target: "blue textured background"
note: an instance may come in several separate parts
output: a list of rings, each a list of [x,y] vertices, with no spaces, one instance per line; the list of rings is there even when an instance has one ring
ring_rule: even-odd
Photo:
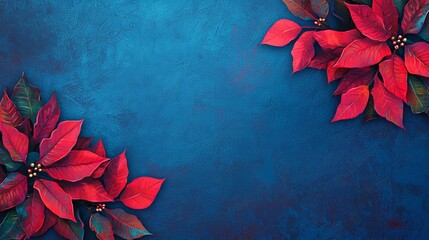
[[[337,123],[330,123],[339,99],[331,96],[335,86],[328,86],[323,71],[307,70],[291,76],[291,46],[280,49],[257,45],[266,31],[279,17],[295,19],[280,0],[228,1],[224,0],[148,1],[9,1],[0,1],[0,65],[1,87],[11,89],[24,69],[31,83],[40,87],[45,101],[56,90],[64,119],[86,118],[83,133],[104,139],[111,157],[126,148],[131,170],[130,179],[142,175],[168,179],[155,203],[147,210],[135,212],[154,236],[148,239],[421,239],[429,237],[429,131],[427,117],[411,115],[408,109],[405,114],[406,131],[380,120],[364,125],[361,119]]]

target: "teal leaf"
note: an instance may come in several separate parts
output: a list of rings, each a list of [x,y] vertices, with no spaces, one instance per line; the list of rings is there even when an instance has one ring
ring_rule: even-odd
[[[141,223],[136,216],[127,213],[121,209],[106,209],[105,212],[107,213],[113,228],[114,234],[119,236],[125,239],[134,239],[142,237],[142,236],[151,235]]]
[[[109,240],[114,240],[113,230],[112,229],[112,225],[108,219],[100,214],[101,213],[96,213],[91,215],[89,223],[91,230],[95,232],[98,239]]]
[[[23,76],[16,85],[13,92],[12,96],[12,100],[15,104],[21,114],[22,117],[25,118],[29,117],[32,122],[35,123],[36,116],[42,105],[40,98],[40,91],[38,88],[31,86],[24,76]]]
[[[425,41],[429,42],[429,17],[427,17],[420,33],[419,32],[419,36],[425,40]]]
[[[15,210],[13,210],[9,212],[5,218],[1,224],[0,222],[0,239],[22,239],[25,235],[24,231],[21,226],[18,219],[18,216]]]
[[[13,161],[10,156],[10,155],[6,149],[2,146],[0,146],[0,164],[6,166],[7,171],[12,172],[16,171],[22,164],[18,162]]]
[[[404,8],[407,2],[407,0],[394,0],[394,2],[395,6],[399,13],[399,15],[402,15],[403,11]]]

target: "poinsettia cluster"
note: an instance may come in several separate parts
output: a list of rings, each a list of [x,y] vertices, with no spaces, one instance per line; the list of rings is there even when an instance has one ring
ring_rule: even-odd
[[[144,209],[150,206],[157,195],[164,180],[147,177],[139,177],[127,184],[129,172],[125,152],[113,158],[108,158],[101,140],[90,147],[91,138],[79,137],[83,120],[63,121],[59,123],[60,113],[55,93],[46,104],[42,105],[39,89],[32,87],[23,75],[16,85],[10,99],[6,90],[0,102],[0,130],[1,134],[0,155],[0,213],[4,218],[0,225],[0,239],[21,239],[42,235],[52,227],[60,236],[69,239],[84,239],[84,225],[89,225],[99,239],[114,239],[114,234],[125,239],[134,239],[150,234],[136,216],[127,213],[120,208],[112,208],[120,202],[131,209]],[[82,216],[87,216],[88,221],[84,221]]]
[[[294,15],[303,19],[313,21],[313,26],[303,27],[293,21],[285,19],[279,20],[269,29],[261,43],[282,48],[299,36],[292,49],[293,65],[293,73],[309,67],[326,70],[328,83],[336,81],[340,83],[333,95],[341,95],[341,100],[332,121],[336,121],[354,118],[365,112],[366,121],[382,117],[402,128],[403,128],[403,103],[408,104],[414,114],[429,112],[429,94],[428,90],[429,66],[429,20],[427,16],[429,11],[429,0],[357,0],[353,2],[337,1],[331,2],[331,11],[327,0],[282,0]],[[334,25],[346,30],[340,31],[333,29],[327,24],[329,19]],[[302,30],[308,30],[301,34]]]

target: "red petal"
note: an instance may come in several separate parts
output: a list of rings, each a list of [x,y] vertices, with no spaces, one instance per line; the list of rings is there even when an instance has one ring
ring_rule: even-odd
[[[12,160],[19,162],[25,162],[27,157],[29,141],[26,135],[22,133],[21,133],[15,128],[6,124],[2,123],[0,125],[0,130],[2,134],[2,139],[4,147],[7,149],[11,156]]]
[[[428,15],[429,7],[429,1],[427,0],[410,0],[406,5],[404,9],[403,17],[401,25],[402,29],[405,34],[418,34],[422,28],[427,15]]]
[[[310,1],[306,0],[283,0],[283,1],[287,6],[290,12],[296,16],[306,20],[316,19],[316,18],[312,12],[311,9],[311,5]]]
[[[329,6],[327,1],[325,0],[311,0],[311,7],[314,12],[320,17],[326,18],[325,17],[328,15],[329,11]]]
[[[67,155],[76,143],[79,134],[82,126],[83,120],[77,121],[66,121],[62,122],[58,125],[57,129],[52,132],[50,138],[46,138],[41,141],[40,148],[40,154],[41,158],[38,162],[45,166],[48,166],[56,162]]]
[[[343,32],[332,30],[327,30],[319,31],[314,33],[314,37],[323,50],[325,50],[330,49],[334,49],[344,47],[342,48],[346,47],[354,41],[355,40],[363,38],[361,34],[358,30],[354,29],[347,31]]]
[[[27,237],[31,237],[35,233],[40,230],[43,224],[45,217],[45,207],[42,202],[38,193],[34,192],[30,197],[26,199],[23,203],[16,208],[19,220],[25,232]]]
[[[102,215],[98,213],[91,214],[91,216],[89,221],[89,225],[91,229],[91,230],[95,232],[98,239],[105,240],[114,240],[114,234],[112,229],[112,225],[108,219]]]
[[[385,27],[387,29],[391,36],[395,36],[398,32],[398,12],[396,9],[395,4],[393,0],[374,0],[372,3],[372,7],[373,11],[377,14],[378,17],[382,19]]]
[[[301,31],[302,29],[299,25],[292,21],[284,19],[280,19],[268,30],[264,38],[261,43],[262,44],[270,45],[272,46],[281,47],[285,46],[289,43],[296,38]]]
[[[101,163],[99,167],[92,173],[90,177],[93,178],[97,179],[98,178],[102,177],[107,167],[110,163],[110,161],[106,161],[106,162]]]
[[[80,218],[79,214],[80,213],[76,212],[76,221],[74,222],[59,218],[58,219],[57,223],[53,226],[54,230],[61,236],[67,239],[72,240],[83,240],[84,236],[84,225]]]
[[[16,127],[18,130],[19,131],[29,138],[33,137],[32,136],[33,129],[32,128],[32,123],[31,123],[29,118],[26,118],[17,126]]]
[[[78,181],[86,177],[89,177],[100,165],[100,164],[109,160],[108,158],[101,157],[96,154],[86,150],[72,150],[67,157],[53,164],[48,167],[44,168],[44,172],[48,173],[52,177],[58,180],[64,180],[74,182]]]
[[[41,142],[43,138],[45,138],[49,137],[51,133],[55,128],[60,116],[60,110],[57,103],[56,96],[54,93],[51,99],[50,99],[48,103],[41,108],[38,113],[36,118],[36,122],[34,126],[33,138],[37,144]]]
[[[57,183],[50,181],[42,179],[37,179],[34,184],[34,188],[38,191],[43,202],[48,209],[58,216],[62,218],[69,219],[76,222],[73,211],[73,207],[72,200],[69,194],[64,191]]]
[[[24,201],[27,193],[28,188],[27,183],[27,177],[19,173],[10,173],[0,184],[0,212],[11,208],[16,206]]]
[[[382,42],[374,41],[370,39],[366,38],[353,41],[351,44],[344,49],[339,59],[335,65],[335,67],[352,68],[360,68],[374,65],[378,63],[385,57],[391,54],[391,51],[389,47],[386,42]]]
[[[126,155],[125,157],[125,151],[118,156],[112,159],[109,165],[106,169],[104,176],[104,182],[107,191],[112,198],[116,198],[120,193],[126,185],[129,172],[128,169]]]
[[[340,68],[334,67],[334,66],[337,61],[338,60],[335,60],[328,63],[327,70],[327,75],[328,83],[330,83],[334,81],[343,77],[349,70],[349,69],[344,68]]]
[[[71,196],[72,200],[85,200],[90,202],[94,202],[98,203],[103,202],[112,202],[113,200],[106,191],[102,185],[100,181],[93,179],[85,179],[76,183],[65,182],[61,183],[61,187]]]
[[[73,150],[88,150],[90,144],[93,139],[93,137],[83,137],[79,136],[77,141],[74,147],[73,146]]]
[[[314,44],[313,32],[306,32],[301,35],[301,36],[296,42],[292,50],[293,62],[293,71],[294,73],[303,69],[308,66],[308,65],[315,55]]]
[[[340,104],[337,109],[335,116],[332,121],[337,121],[342,120],[351,119],[356,117],[364,111],[369,99],[369,91],[368,86],[360,86],[351,89],[346,93],[341,96],[341,100]]]
[[[389,32],[385,28],[383,21],[369,6],[365,5],[354,5],[345,3],[350,12],[354,23],[359,31],[364,35],[373,40],[380,41],[384,41],[391,37]]]
[[[58,217],[48,209],[46,207],[45,210],[45,219],[42,226],[38,232],[33,235],[34,236],[40,236],[44,234],[53,226],[57,223]]]
[[[429,77],[429,44],[424,42],[419,42],[414,44],[405,47],[405,66],[409,73],[426,77]]]
[[[12,102],[7,94],[6,90],[5,89],[3,97],[0,102],[0,122],[10,125],[14,127],[18,126],[22,121],[22,118],[17,108],[13,102]]]
[[[105,212],[107,213],[111,223],[112,223],[112,227],[115,234],[125,239],[136,239],[147,235],[151,235],[141,223],[136,216],[127,213],[121,209],[106,209]]]
[[[343,94],[347,92],[351,89],[362,85],[369,85],[372,81],[375,74],[375,70],[370,67],[365,67],[367,68],[356,69],[352,69],[348,71],[340,82],[338,86],[338,87],[334,93],[334,95],[338,95]]]
[[[402,128],[404,128],[402,121],[403,121],[403,103],[401,99],[396,97],[385,89],[377,74],[375,75],[374,82],[374,86],[371,92],[374,100],[374,107],[376,111],[380,116],[385,117],[389,121],[393,123]]]
[[[165,179],[158,179],[147,177],[139,177],[134,180],[126,186],[126,187],[120,198],[120,199],[127,207],[135,209],[143,209],[147,208],[152,204],[160,189],[162,184]]]
[[[408,74],[405,65],[404,61],[398,56],[395,54],[388,58],[379,64],[379,70],[384,80],[384,85],[386,88],[388,90],[396,96],[400,98],[406,102],[407,90],[408,86],[407,81],[407,76]]]

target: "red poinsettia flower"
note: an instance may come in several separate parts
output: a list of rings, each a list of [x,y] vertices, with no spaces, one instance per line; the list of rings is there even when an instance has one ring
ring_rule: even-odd
[[[79,201],[91,214],[89,225],[99,239],[114,239],[114,234],[126,239],[138,238],[150,234],[135,216],[126,213],[121,209],[106,210],[107,216],[100,215],[107,203],[114,202],[115,197],[126,206],[135,209],[145,209],[151,205],[159,191],[164,179],[141,177],[136,179],[127,185],[128,169],[125,152],[112,159],[107,158],[103,144],[101,140],[91,147],[89,145],[92,139],[79,137],[83,120],[58,122],[60,113],[55,94],[43,107],[40,98],[40,90],[30,85],[23,76],[16,86],[11,100],[6,91],[0,103],[0,129],[2,142],[0,146],[0,212],[8,211],[7,216],[0,225],[0,239],[19,239],[42,235],[51,228],[66,239],[83,239],[84,225],[74,201]]]
[[[342,1],[335,1],[333,15],[344,22],[347,18],[344,13],[347,9],[356,28],[345,31],[329,30],[327,25],[321,25],[319,20],[314,17],[316,1],[323,10],[329,5],[325,1],[295,0],[284,0],[290,11],[295,15],[305,19],[316,19],[316,26],[310,31],[304,32],[294,45],[292,52],[294,73],[310,66],[317,69],[326,69],[329,83],[340,79],[335,95],[341,95],[341,102],[332,121],[351,119],[366,111],[366,119],[370,120],[376,117],[377,113],[388,120],[403,128],[403,101],[409,105],[414,113],[429,112],[429,96],[426,79],[429,75],[429,44],[424,41],[429,41],[429,21],[427,17],[429,10],[429,0],[411,0],[403,5],[403,1],[385,0],[372,0],[372,7],[360,4],[349,4]],[[262,43],[274,46],[285,46],[295,39],[303,29],[296,23],[282,18],[272,26],[267,33]],[[321,49],[317,54],[314,46],[316,42]]]

